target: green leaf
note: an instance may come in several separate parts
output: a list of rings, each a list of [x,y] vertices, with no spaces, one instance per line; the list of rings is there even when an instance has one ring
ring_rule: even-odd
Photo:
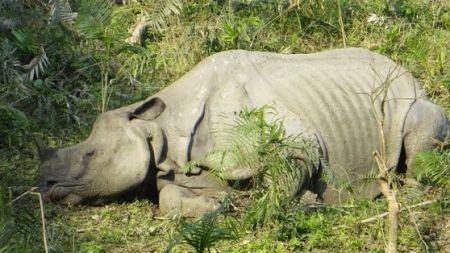
[[[435,150],[430,152],[423,152],[418,154],[413,158],[412,165],[413,173],[416,177],[418,181],[428,184],[444,187],[445,186],[450,186],[450,150],[446,150],[442,152]]]

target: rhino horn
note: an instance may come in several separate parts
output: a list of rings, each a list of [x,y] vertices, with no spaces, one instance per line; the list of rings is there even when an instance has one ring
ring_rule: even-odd
[[[37,147],[38,151],[39,158],[41,162],[47,160],[55,154],[55,150],[51,148],[49,148],[45,142],[41,139],[39,138],[35,138],[35,143]]]

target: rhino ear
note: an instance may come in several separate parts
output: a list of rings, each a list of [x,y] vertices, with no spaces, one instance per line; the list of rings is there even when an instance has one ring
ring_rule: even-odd
[[[134,118],[137,118],[145,120],[151,120],[155,119],[165,110],[166,106],[166,105],[163,100],[158,97],[154,97],[148,100],[147,100],[140,105],[130,116],[130,120]]]
[[[35,143],[37,147],[38,150],[39,160],[42,162],[49,159],[50,158],[55,154],[55,150],[50,148],[39,138],[35,138]]]

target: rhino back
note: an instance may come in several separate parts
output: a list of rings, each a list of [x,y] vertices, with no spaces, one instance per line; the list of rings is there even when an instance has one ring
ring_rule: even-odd
[[[322,145],[330,165],[335,175],[343,179],[353,180],[359,178],[370,170],[374,166],[372,152],[376,150],[382,152],[380,124],[382,123],[386,150],[386,161],[388,168],[397,166],[401,150],[405,117],[412,104],[418,98],[425,98],[424,94],[413,77],[403,69],[386,57],[360,49],[343,49],[310,55],[293,55],[289,56],[269,55],[257,56],[256,64],[249,65],[253,72],[252,78],[246,83],[245,88],[252,98],[252,102],[257,106],[268,103],[273,103],[285,108],[297,115],[304,124],[306,129],[318,135],[322,140]]]
[[[205,153],[215,145],[210,132],[224,126],[224,116],[245,108],[260,107],[269,103],[280,113],[279,117],[289,119],[287,124],[300,122],[298,126],[285,126],[289,129],[309,132],[316,135],[321,139],[322,148],[331,167],[337,176],[344,179],[356,179],[373,167],[372,151],[381,149],[381,139],[378,122],[374,115],[374,109],[382,121],[386,143],[386,163],[390,168],[397,165],[402,143],[404,120],[409,109],[417,98],[426,97],[414,78],[402,68],[384,56],[362,49],[353,48],[328,51],[314,54],[285,55],[259,52],[251,52],[238,50],[219,53],[205,59],[192,70],[173,84],[157,94],[166,101],[170,112],[159,119],[160,124],[167,128],[167,138],[177,140],[172,145],[183,161],[189,160],[189,146],[199,153]],[[385,85],[389,89],[382,89]]]

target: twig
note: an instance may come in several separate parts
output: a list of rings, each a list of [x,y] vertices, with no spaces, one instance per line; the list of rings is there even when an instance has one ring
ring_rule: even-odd
[[[31,188],[19,196],[14,199],[8,203],[8,205],[12,205],[15,202],[27,195],[32,193],[33,191],[37,189],[37,187],[33,187]]]
[[[37,192],[33,192],[37,189],[37,187],[33,187],[19,196],[15,198],[15,199],[8,203],[8,205],[12,205],[12,204],[25,196],[29,194],[33,195],[37,195],[39,200],[40,207],[40,211],[42,228],[43,243],[44,245],[45,253],[48,253],[48,247],[46,231],[45,218],[44,213],[44,209],[42,197],[41,193]]]
[[[385,217],[390,214],[388,213],[390,212],[385,212],[375,216],[362,220],[352,225],[359,225],[369,223]],[[401,212],[405,210],[408,210],[413,208],[420,207],[432,204],[436,202],[438,200],[429,200],[413,205],[404,207],[399,210]],[[338,225],[340,226],[333,227],[333,230],[348,227],[347,225]]]
[[[430,200],[426,201],[413,205],[401,208],[400,211],[400,212],[405,210],[408,209],[424,206],[432,204],[436,202],[436,200]],[[378,219],[382,218],[388,215],[389,213],[390,212],[387,212],[380,214],[364,220],[361,221],[357,224],[362,224],[371,222]]]
[[[382,193],[386,198],[388,202],[389,237],[387,247],[385,252],[389,253],[393,253],[397,252],[398,229],[399,225],[398,219],[399,213],[399,205],[397,201],[396,195],[397,191],[395,188],[393,190],[391,187],[392,178],[389,174],[388,170],[384,161],[380,155],[376,150],[374,156],[375,160],[380,171],[379,177],[377,181],[380,189]]]
[[[42,196],[40,192],[30,192],[30,194],[35,195],[37,195],[39,200],[40,208],[41,220],[42,228],[43,244],[44,242],[45,253],[48,253],[48,246],[46,233],[46,229],[44,212],[44,208],[43,203]]]
[[[388,92],[393,80],[391,78],[398,66],[396,66],[392,72],[390,70],[385,80],[380,79],[382,85],[373,92],[370,96],[370,100],[372,104],[372,108],[375,119],[378,125],[380,144],[380,152],[376,150],[373,153],[373,157],[377,165],[379,172],[377,179],[380,191],[384,195],[388,202],[388,224],[389,222],[388,241],[385,250],[386,253],[396,253],[397,251],[398,232],[399,224],[399,216],[400,208],[396,198],[397,190],[395,182],[393,182],[392,177],[389,172],[389,169],[386,164],[387,156],[386,138],[384,130],[385,112],[386,99],[388,98]],[[378,113],[376,106],[376,100],[381,99],[380,109]],[[375,70],[374,72],[376,76],[381,77]]]
[[[416,220],[417,220],[415,216],[408,207],[406,208],[410,215],[410,217],[414,225],[416,231],[419,236],[420,239],[425,248],[426,252],[429,253],[429,248],[419,230],[418,225]]]

